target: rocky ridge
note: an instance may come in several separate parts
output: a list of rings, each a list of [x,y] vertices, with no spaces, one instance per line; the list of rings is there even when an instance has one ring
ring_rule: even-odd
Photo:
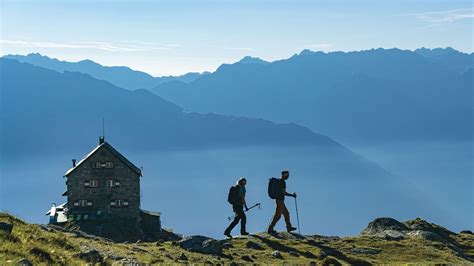
[[[402,222],[387,217],[374,219],[358,236],[347,237],[291,234],[282,231],[276,234],[259,233],[248,236],[220,240],[198,235],[171,239],[164,239],[154,242],[117,243],[107,239],[52,226],[28,224],[10,215],[0,213],[0,260],[13,265],[56,264],[78,264],[89,263],[107,265],[125,265],[175,263],[224,264],[257,263],[274,264],[289,263],[319,265],[339,265],[346,264],[367,265],[385,263],[411,263],[474,264],[474,235],[468,230],[456,233],[438,225],[419,219]]]

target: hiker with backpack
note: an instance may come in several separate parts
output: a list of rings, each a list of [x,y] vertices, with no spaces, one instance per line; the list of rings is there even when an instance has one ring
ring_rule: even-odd
[[[276,208],[275,213],[269,226],[267,232],[271,234],[275,234],[276,232],[274,228],[276,224],[280,219],[282,214],[285,220],[287,231],[290,232],[294,231],[298,228],[293,227],[291,224],[289,212],[284,202],[285,196],[288,196],[296,198],[297,197],[296,193],[290,193],[286,192],[286,181],[289,177],[289,171],[286,170],[281,172],[281,177],[282,178],[278,179],[274,177],[270,179],[268,189],[268,193],[270,197],[275,200],[276,204]]]
[[[228,202],[232,205],[233,211],[235,214],[234,218],[230,225],[227,228],[224,233],[225,236],[232,238],[231,233],[232,229],[240,222],[241,226],[241,235],[246,235],[250,234],[246,230],[246,216],[244,210],[250,210],[247,206],[245,197],[246,195],[246,191],[245,187],[247,182],[243,177],[238,180],[237,184],[229,189],[228,198]]]

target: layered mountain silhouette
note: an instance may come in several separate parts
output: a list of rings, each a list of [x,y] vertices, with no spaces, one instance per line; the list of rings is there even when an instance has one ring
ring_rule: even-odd
[[[101,132],[101,122],[104,117],[108,124],[107,129],[117,140],[139,149],[196,148],[210,148],[247,145],[263,145],[308,144],[327,145],[344,149],[340,145],[329,138],[313,132],[306,128],[292,124],[275,124],[265,120],[207,114],[201,114],[185,112],[182,108],[157,96],[146,90],[129,91],[115,86],[105,81],[95,79],[89,75],[72,72],[61,73],[9,59],[0,59],[2,75],[1,83],[2,89],[2,152],[11,153],[57,151],[79,146]]]
[[[279,122],[294,122],[348,143],[371,142],[397,140],[460,140],[473,139],[473,77],[472,72],[474,55],[459,52],[451,48],[441,49],[429,49],[423,48],[415,51],[392,49],[375,49],[357,52],[334,52],[328,53],[305,50],[288,59],[267,63],[247,57],[240,62],[222,65],[214,73],[201,77],[191,83],[175,82],[162,84],[152,90],[156,94],[191,110],[203,113],[211,112],[263,118]]]
[[[119,87],[131,90],[145,88],[151,88],[166,82],[174,81],[178,81],[186,83],[193,81],[202,75],[208,74],[206,72],[202,73],[189,73],[179,76],[172,76],[154,77],[144,72],[133,70],[124,66],[103,66],[91,60],[84,60],[77,62],[73,62],[61,61],[57,59],[50,58],[37,53],[33,53],[26,55],[7,55],[2,58],[13,59],[60,72],[68,71],[88,74],[98,79],[105,80]]]

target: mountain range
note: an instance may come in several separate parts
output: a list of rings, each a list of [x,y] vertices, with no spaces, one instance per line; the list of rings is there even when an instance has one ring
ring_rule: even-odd
[[[143,89],[131,91],[117,87],[106,81],[95,79],[89,75],[76,72],[67,72],[61,73],[11,59],[0,59],[2,96],[2,152],[9,154],[13,153],[58,151],[82,145],[84,141],[101,133],[102,118],[106,118],[107,130],[118,141],[129,144],[139,150],[179,148],[195,148],[199,147],[210,148],[247,145],[267,145],[306,144],[327,145],[344,149],[341,145],[326,137],[313,132],[306,128],[293,124],[277,124],[260,119],[253,119],[231,116],[185,112],[182,108]]]
[[[88,59],[77,62],[71,62],[63,61],[45,56],[38,53],[33,53],[26,55],[7,55],[2,58],[13,59],[60,72],[70,71],[71,72],[78,72],[90,75],[98,79],[105,80],[119,87],[131,90],[154,87],[166,82],[175,81],[183,82],[185,83],[193,81],[203,75],[209,74],[208,72],[198,73],[189,73],[179,76],[170,76],[154,77],[144,72],[133,70],[124,66],[104,66]]]
[[[407,140],[471,140],[473,135],[473,62],[474,55],[462,53],[450,48],[442,49],[429,49],[423,48],[413,51],[394,49],[377,49],[355,52],[314,52],[306,50],[287,59],[271,62],[247,58],[241,62],[221,65],[216,71],[189,83],[177,82],[168,82],[153,88],[152,92],[179,105],[197,112],[206,113],[211,112],[263,118],[278,122],[294,122],[335,138],[349,144]]]

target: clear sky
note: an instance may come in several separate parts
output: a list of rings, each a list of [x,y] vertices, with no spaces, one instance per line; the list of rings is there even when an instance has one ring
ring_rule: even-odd
[[[41,1],[15,1],[1,0],[1,27],[0,36],[1,54],[25,54],[36,52],[63,60],[74,61],[89,59],[105,65],[124,65],[156,75],[174,75],[189,72],[214,71],[220,64],[234,62],[247,55],[255,56],[271,61],[286,58],[305,49],[328,51],[347,51],[395,47],[412,50],[421,47],[451,47],[464,52],[473,52],[473,20],[474,16],[473,1],[402,0],[396,1],[381,0],[373,1],[300,1],[296,0],[276,1],[243,0],[237,1],[179,1],[91,1],[87,0]]]

